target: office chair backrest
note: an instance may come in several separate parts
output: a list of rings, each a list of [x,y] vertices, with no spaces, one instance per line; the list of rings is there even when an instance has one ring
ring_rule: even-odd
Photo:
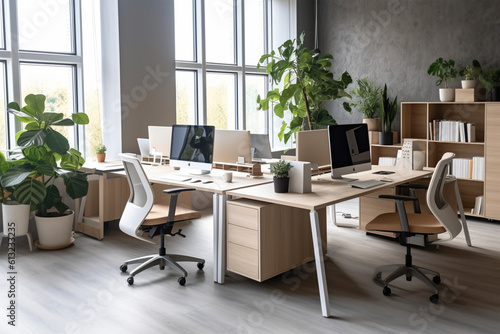
[[[459,220],[457,213],[444,198],[443,190],[446,179],[452,160],[456,154],[448,152],[443,155],[441,159],[437,164],[431,179],[427,193],[427,203],[430,210],[443,226],[444,226],[448,233],[448,238],[441,241],[450,240],[457,236],[461,232],[462,226]]]
[[[153,206],[154,200],[154,193],[151,187],[148,179],[138,159],[132,155],[120,154],[126,174],[130,189],[130,195],[119,223],[119,226],[121,230],[129,235],[148,242],[153,243],[149,240],[142,237],[141,225]]]

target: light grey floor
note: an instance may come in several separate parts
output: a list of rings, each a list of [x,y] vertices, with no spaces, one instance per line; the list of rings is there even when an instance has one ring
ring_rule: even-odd
[[[394,282],[392,297],[383,297],[382,290],[370,280],[373,272],[378,265],[403,262],[405,249],[392,240],[367,235],[361,230],[328,225],[328,257],[326,266],[331,306],[333,317],[326,319],[321,314],[315,270],[312,263],[260,283],[229,273],[225,285],[214,284],[212,277],[212,224],[208,210],[203,219],[186,224],[182,229],[188,238],[168,238],[169,252],[179,252],[206,258],[205,271],[198,271],[195,264],[184,264],[189,274],[185,287],[179,286],[176,272],[167,270],[151,269],[136,276],[134,286],[127,286],[126,275],[120,272],[119,267],[123,260],[156,252],[157,247],[126,236],[112,223],[106,228],[104,241],[98,241],[78,233],[73,247],[57,251],[29,251],[24,237],[17,239],[16,262],[17,275],[16,298],[16,328],[7,325],[8,299],[6,239],[0,249],[0,267],[3,273],[0,285],[0,333],[287,333],[497,333],[500,328],[500,224],[481,220],[468,220],[474,248],[467,247],[463,235],[440,248],[414,249],[414,263],[440,271],[442,276],[441,301],[437,306],[428,301],[431,291],[417,280],[408,282],[403,279]],[[342,218],[341,211],[357,216],[357,201],[337,205],[338,223],[353,224],[356,220]]]

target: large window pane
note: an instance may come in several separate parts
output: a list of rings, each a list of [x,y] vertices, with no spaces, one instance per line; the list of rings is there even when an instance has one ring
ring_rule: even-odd
[[[268,112],[263,110],[257,110],[257,96],[260,95],[261,97],[266,96],[267,76],[263,75],[246,75],[246,130],[249,130],[253,133],[260,133],[265,134],[267,131],[266,127],[266,123]]]
[[[6,101],[6,92],[5,62],[0,62],[0,150],[5,153],[6,148],[7,150],[7,145],[6,141],[7,137],[6,110],[5,111]]]
[[[236,101],[236,74],[207,73],[207,125],[213,125],[219,129],[235,129]]]
[[[89,116],[89,124],[84,126],[85,136],[85,155],[87,160],[95,159],[95,147],[102,142],[101,116],[102,110],[101,95],[102,91],[101,62],[101,34],[100,13],[99,6],[100,0],[86,0],[82,2],[82,39],[84,52],[83,55],[85,113]],[[84,150],[80,147],[80,151]]]
[[[193,0],[175,0],[175,54],[176,60],[192,61],[196,60],[194,52],[194,23]]]
[[[67,117],[71,115],[74,111],[74,67],[70,65],[27,64],[23,63],[21,66],[21,92],[24,106],[24,99],[27,94],[43,94],[46,96],[45,109],[46,111],[63,113]],[[60,132],[68,138],[71,147],[74,147],[74,131],[73,127],[61,127]]]
[[[4,16],[3,5],[1,1],[0,2],[0,49],[5,49],[5,44],[4,27]]]
[[[213,63],[222,63],[235,64],[235,37],[234,11],[235,13],[233,0],[209,0],[205,2],[206,14],[205,22],[206,26],[205,30],[206,38],[206,61]]]
[[[64,53],[74,53],[73,39],[74,29],[74,21],[72,15],[72,0],[59,0],[55,1],[37,0],[17,0],[19,27],[19,46],[21,50]]]
[[[264,48],[264,13],[263,0],[245,0],[245,61],[246,65],[256,66],[260,58],[264,53],[265,49]]]
[[[197,82],[196,77],[196,71],[188,71],[178,70],[176,73],[176,124],[196,124],[196,117],[195,119],[196,111],[196,86]]]

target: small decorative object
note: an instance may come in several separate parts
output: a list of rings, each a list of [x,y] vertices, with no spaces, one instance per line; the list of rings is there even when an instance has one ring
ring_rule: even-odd
[[[103,144],[99,144],[96,148],[96,153],[97,161],[100,162],[104,162],[105,160],[107,147]]]
[[[274,175],[274,189],[276,193],[287,193],[289,188],[289,171],[292,167],[291,163],[282,159],[277,162],[271,164],[270,170]]]
[[[387,95],[387,87],[388,86],[384,85],[383,93],[380,99],[381,128],[379,139],[379,144],[384,145],[393,145],[393,134],[391,128],[393,122],[397,114],[397,97],[391,102]]]
[[[377,116],[377,112],[379,108],[380,102],[381,88],[376,86],[374,82],[368,80],[366,77],[361,79],[357,79],[358,88],[351,91],[350,93],[353,97],[353,101],[348,104],[356,109],[363,114],[363,122],[367,124],[369,131],[380,131],[380,120]]]
[[[443,58],[438,58],[435,62],[431,64],[427,72],[430,75],[436,76],[440,79],[436,81],[436,85],[439,86],[444,82],[444,88],[440,88],[439,93],[440,97],[440,101],[445,102],[453,102],[455,98],[455,90],[449,87],[457,76],[459,72],[454,68],[455,62],[451,59],[447,61],[443,60]]]
[[[224,172],[224,175],[223,173],[222,177],[224,181],[230,183],[228,182],[232,182],[233,173],[231,172]]]
[[[483,85],[487,90],[491,91],[491,101],[500,101],[500,68],[498,68],[486,74],[479,77],[479,79]]]
[[[482,71],[480,63],[476,60],[472,60],[472,64],[468,65],[462,70],[459,73],[460,76],[464,77],[464,80],[461,81],[462,87],[464,89],[475,88],[477,84],[477,81],[482,74]]]
[[[1,185],[11,192],[10,197],[19,203],[29,205],[36,210],[35,217],[39,239],[34,243],[41,248],[50,249],[67,247],[73,243],[72,233],[74,212],[63,201],[64,197],[55,183],[57,179],[64,179],[60,184],[68,196],[73,199],[80,198],[86,195],[88,190],[88,181],[86,175],[78,171],[85,161],[79,151],[70,147],[67,138],[56,130],[62,126],[72,126],[76,124],[89,124],[88,116],[84,113],[74,113],[69,117],[65,118],[63,113],[49,112],[45,106],[46,97],[41,94],[36,95],[30,94],[25,97],[26,106],[22,107],[16,102],[11,102],[7,105],[9,113],[15,115],[18,120],[26,124],[25,129],[16,135],[18,145],[22,150],[15,159],[2,162],[2,168]],[[63,232],[60,239],[54,240],[53,223],[57,225],[53,218],[62,216],[66,217],[65,227],[58,226],[54,229]],[[43,223],[38,218],[45,218]],[[50,235],[50,240],[44,237]]]

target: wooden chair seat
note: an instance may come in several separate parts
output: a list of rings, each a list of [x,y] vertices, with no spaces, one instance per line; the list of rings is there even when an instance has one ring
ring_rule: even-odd
[[[165,224],[167,221],[169,206],[161,204],[154,204],[151,210],[144,220],[142,225],[151,226]],[[189,220],[194,219],[201,218],[201,214],[198,212],[191,209],[180,206],[176,206],[175,217],[175,221]]]
[[[411,233],[424,234],[437,234],[446,232],[446,230],[441,223],[437,220],[435,216],[431,214],[425,214],[407,213],[408,221]],[[398,212],[394,212],[392,213],[385,213],[378,216],[366,225],[366,231],[380,231],[393,232],[397,233],[402,231]]]

